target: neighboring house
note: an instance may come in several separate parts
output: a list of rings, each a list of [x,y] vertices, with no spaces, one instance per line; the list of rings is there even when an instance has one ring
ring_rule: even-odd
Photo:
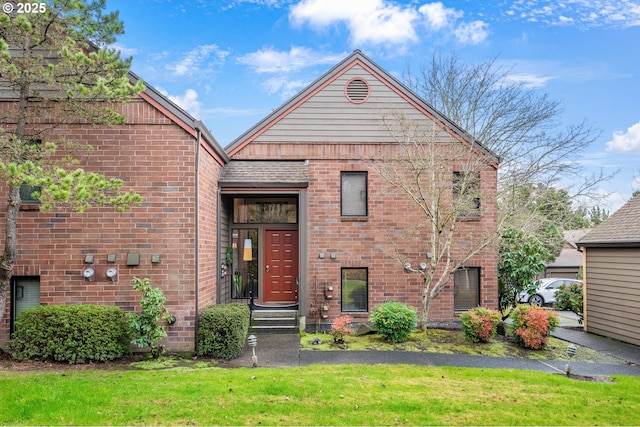
[[[606,336],[640,346],[640,262],[640,196],[636,196],[630,201],[578,241],[578,245],[584,253],[585,265],[584,270],[585,292],[584,323],[586,331]]]
[[[545,268],[544,277],[548,277],[567,278],[574,279],[578,278],[583,262],[583,257],[576,243],[579,240],[592,229],[580,229],[578,230],[567,230],[563,232],[564,236],[565,244],[561,251],[560,255],[551,263]]]
[[[0,332],[0,346],[7,342],[16,314],[31,305],[80,303],[117,305],[128,311],[137,309],[141,295],[130,287],[132,277],[147,277],[165,292],[168,308],[178,321],[169,327],[165,345],[172,350],[193,350],[199,312],[205,305],[252,301],[259,307],[294,308],[302,326],[328,326],[338,315],[349,314],[358,322],[366,321],[375,305],[390,300],[401,301],[419,309],[423,284],[419,274],[406,272],[390,254],[391,238],[395,239],[423,219],[404,194],[388,192],[383,181],[371,167],[371,160],[382,151],[393,155],[399,147],[382,125],[382,112],[401,111],[423,124],[437,123],[439,139],[469,146],[484,163],[478,177],[482,195],[478,215],[465,220],[464,230],[496,232],[496,202],[497,158],[358,50],[352,54],[222,150],[206,127],[149,86],[134,102],[120,107],[127,123],[112,127],[92,127],[81,123],[57,128],[73,140],[94,145],[94,152],[81,159],[84,169],[122,178],[125,188],[132,188],[144,197],[143,204],[122,215],[102,207],[79,214],[66,210],[39,212],[37,203],[26,203],[19,220],[19,246],[10,299]],[[498,308],[497,247],[491,244],[455,274],[449,286],[435,299],[429,314],[432,321],[457,320],[457,313],[479,305]],[[415,242],[402,248],[415,266],[427,259],[424,246]],[[451,252],[458,258],[469,241],[460,234]],[[457,166],[452,164],[443,173],[451,175],[452,189]],[[82,273],[89,267],[95,272],[88,280]],[[9,107],[10,100],[0,101],[0,111]],[[109,267],[118,271],[113,279],[107,276]],[[2,187],[0,200],[7,200]]]
[[[231,160],[223,170],[220,179],[221,203],[220,217],[221,257],[229,247],[233,260],[233,274],[228,275],[221,286],[221,302],[230,302],[246,296],[249,289],[260,305],[299,304],[300,318],[309,328],[319,322],[326,326],[340,314],[349,314],[358,322],[366,321],[375,306],[387,300],[401,301],[419,309],[423,284],[419,274],[408,274],[391,255],[391,241],[424,220],[417,208],[404,194],[388,191],[383,180],[372,168],[371,161],[382,153],[393,155],[399,152],[398,143],[383,126],[383,114],[400,111],[425,127],[437,122],[439,138],[469,145],[477,144],[472,138],[359,51],[354,52],[225,148]],[[430,321],[448,321],[456,319],[456,311],[479,306],[497,309],[497,254],[495,246],[490,246],[471,260],[464,271],[458,272],[446,290],[436,298],[430,312]],[[477,230],[495,230],[497,158],[479,148],[477,155],[487,159],[479,179],[485,198],[481,201],[480,215],[467,225]],[[426,261],[426,245],[415,245],[403,248],[413,266]],[[460,256],[461,240],[453,246],[453,257]],[[253,256],[242,257],[247,253],[245,242],[250,243]],[[455,166],[449,165],[447,172],[454,180]],[[244,287],[237,287],[236,276]]]
[[[14,269],[10,296],[0,330],[0,346],[4,347],[17,314],[26,308],[39,304],[56,305],[75,303],[117,305],[128,311],[139,309],[140,293],[131,288],[132,277],[149,277],[153,286],[163,288],[168,307],[178,320],[168,328],[167,346],[177,350],[191,350],[194,346],[196,321],[199,309],[217,300],[217,232],[216,223],[218,180],[219,173],[228,158],[206,127],[172,103],[152,87],[148,87],[138,98],[119,108],[127,123],[111,127],[86,125],[82,123],[59,126],[55,131],[81,144],[90,143],[96,150],[81,157],[81,168],[123,179],[125,188],[132,188],[144,198],[142,204],[121,215],[110,208],[93,208],[82,214],[57,208],[50,212],[40,212],[37,200],[25,201],[18,222],[18,257]],[[0,112],[10,107],[11,99],[0,100]],[[1,186],[0,200],[6,203],[6,186]],[[117,273],[113,279],[106,276],[108,268],[115,268]],[[82,276],[87,267],[95,272],[89,279]],[[0,219],[4,224],[5,209],[0,209]],[[4,240],[4,231],[0,231],[0,239]]]

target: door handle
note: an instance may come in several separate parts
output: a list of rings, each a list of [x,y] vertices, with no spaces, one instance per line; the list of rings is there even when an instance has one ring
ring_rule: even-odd
[[[268,265],[266,265],[266,272],[270,272],[270,266]]]

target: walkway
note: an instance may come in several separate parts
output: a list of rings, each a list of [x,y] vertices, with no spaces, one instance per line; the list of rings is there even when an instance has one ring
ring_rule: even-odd
[[[516,358],[512,358],[419,352],[387,351],[299,351],[299,334],[256,334],[258,341],[256,352],[259,367],[288,367],[318,364],[405,364],[432,366],[447,366],[489,368],[503,368],[533,370],[550,373],[565,373],[567,361],[553,361]],[[579,325],[573,313],[561,312],[561,327],[552,334],[557,338],[612,355],[627,362],[626,364],[580,363],[571,362],[571,374],[585,376],[604,376],[619,375],[640,376],[640,347],[621,342],[575,329]],[[231,367],[252,367],[252,349],[246,346],[241,356],[224,364]]]

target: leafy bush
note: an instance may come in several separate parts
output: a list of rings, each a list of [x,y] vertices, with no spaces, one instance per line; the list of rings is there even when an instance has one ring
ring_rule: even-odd
[[[399,343],[407,340],[411,332],[415,327],[417,320],[416,310],[407,306],[402,303],[389,301],[375,307],[370,317],[372,323],[376,332],[382,335],[385,340],[391,343]]]
[[[511,329],[516,343],[526,348],[535,349],[540,349],[546,346],[549,334],[559,326],[559,319],[556,313],[547,309],[533,305],[520,305],[511,313],[512,320]]]
[[[347,315],[343,315],[335,319],[332,323],[331,328],[333,337],[335,343],[344,343],[344,337],[349,334],[353,332],[353,329],[349,326],[353,320],[352,316]]]
[[[476,307],[460,315],[462,323],[462,329],[466,338],[470,341],[475,343],[480,342],[487,342],[496,335],[497,326],[501,319],[501,314],[497,311],[481,307]]]
[[[197,332],[198,342],[197,354],[201,356],[205,355],[227,359],[232,359],[238,357],[242,352],[249,328],[250,316],[249,308],[244,304],[227,304],[223,305],[212,305],[204,308],[200,315],[199,327]]]
[[[556,300],[553,307],[558,310],[568,310],[578,315],[578,321],[581,325],[584,317],[583,310],[583,294],[582,285],[573,283],[568,286],[564,285],[560,286],[556,292],[555,297]]]
[[[26,310],[16,318],[16,330],[12,339],[8,344],[8,348],[14,358],[19,360],[32,359],[51,360],[73,364],[91,361],[106,361],[119,358],[129,351],[129,330],[123,310],[117,307],[89,305],[67,305],[63,306],[41,306]]]
[[[157,357],[162,353],[162,347],[156,348],[155,345],[163,338],[167,336],[164,325],[160,324],[160,319],[170,323],[174,320],[164,304],[166,299],[161,289],[152,287],[148,278],[140,279],[135,277],[132,281],[132,285],[134,289],[142,292],[142,299],[140,302],[142,309],[142,313],[128,313],[129,323],[133,338],[130,342],[141,348],[150,347],[152,356]]]

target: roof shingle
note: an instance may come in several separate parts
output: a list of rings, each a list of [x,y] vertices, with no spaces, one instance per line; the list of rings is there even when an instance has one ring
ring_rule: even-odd
[[[606,245],[618,245],[625,244],[640,245],[640,194],[628,202],[622,207],[608,218],[584,236],[578,243],[579,246]]]

